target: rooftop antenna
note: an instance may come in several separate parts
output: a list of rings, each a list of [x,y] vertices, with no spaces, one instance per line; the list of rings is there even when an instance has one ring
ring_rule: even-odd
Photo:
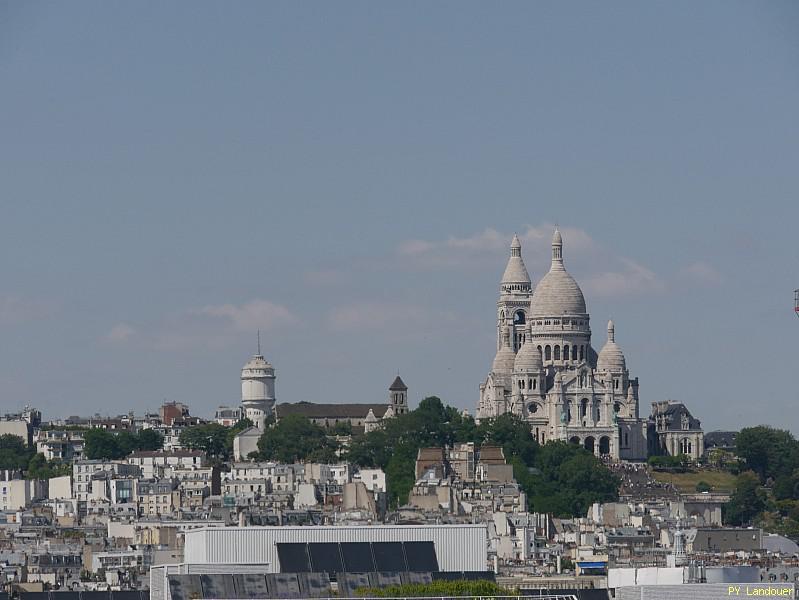
[[[257,332],[257,355],[260,356],[261,354],[261,350],[260,333],[260,329],[258,329]]]
[[[794,290],[794,301],[795,313],[798,318],[799,316],[799,289],[795,289],[797,290]]]

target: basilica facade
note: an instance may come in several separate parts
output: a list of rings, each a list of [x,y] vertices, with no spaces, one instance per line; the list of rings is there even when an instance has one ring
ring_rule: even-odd
[[[520,240],[514,235],[507,265],[500,284],[500,295],[497,304],[497,350],[490,372],[481,384],[477,419],[488,419],[510,412],[527,421],[535,438],[541,443],[551,440],[562,440],[579,444],[595,454],[618,460],[645,460],[648,452],[648,420],[639,416],[638,378],[630,378],[624,354],[615,339],[615,325],[611,320],[607,326],[607,339],[598,354],[591,345],[590,319],[582,289],[564,267],[562,235],[556,228],[553,237],[550,271],[534,287],[522,257]]]

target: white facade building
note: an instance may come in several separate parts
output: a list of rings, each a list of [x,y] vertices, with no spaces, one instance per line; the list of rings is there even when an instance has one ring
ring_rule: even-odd
[[[108,472],[115,476],[124,477],[135,477],[141,475],[141,471],[138,467],[128,463],[123,460],[117,461],[95,459],[76,461],[73,464],[73,496],[76,500],[83,501],[89,500],[93,493],[92,489],[93,478],[96,473],[103,472]]]
[[[607,329],[607,341],[598,354],[591,345],[590,318],[581,288],[564,267],[562,236],[556,228],[553,238],[550,270],[534,287],[521,255],[521,245],[517,235],[513,238],[510,257],[501,282],[497,311],[497,352],[489,375],[481,385],[477,414],[478,419],[493,418],[509,411],[527,421],[535,438],[542,443],[551,440],[565,440],[580,444],[598,456],[606,455],[615,459],[644,460],[647,455],[647,421],[639,417],[638,379],[630,377],[624,354],[615,340],[615,324],[610,320]]]
[[[198,565],[218,565],[222,563],[241,565],[265,565],[267,573],[277,573],[281,570],[277,549],[277,543],[360,542],[383,542],[432,541],[435,547],[439,568],[443,571],[485,571],[488,565],[488,547],[487,526],[483,524],[463,525],[379,525],[362,527],[348,526],[332,526],[230,527],[187,531],[185,535],[184,558],[187,563]]]
[[[14,511],[23,509],[30,506],[31,502],[35,500],[46,498],[47,494],[47,482],[40,480],[13,479],[13,480],[0,480],[0,510],[5,511]]]
[[[275,403],[275,383],[276,377],[274,367],[264,359],[260,352],[260,342],[258,352],[243,367],[241,373],[242,397],[242,416],[251,420],[257,429],[264,430],[266,418],[272,415]]]
[[[165,469],[176,467],[186,469],[206,466],[206,456],[204,452],[197,450],[176,450],[171,452],[159,451],[137,451],[131,454],[127,459],[128,464],[138,466],[144,478],[157,478],[162,477]]]

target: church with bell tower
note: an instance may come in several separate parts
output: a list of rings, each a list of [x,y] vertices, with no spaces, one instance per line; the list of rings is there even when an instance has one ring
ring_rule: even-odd
[[[591,345],[590,319],[582,289],[564,267],[562,234],[556,229],[553,236],[550,269],[534,287],[523,260],[518,235],[512,239],[509,259],[500,284],[500,293],[497,305],[497,343],[496,354],[487,378],[480,384],[477,419],[488,419],[510,412],[527,421],[535,438],[541,443],[551,440],[562,440],[581,445],[596,455],[618,460],[645,460],[648,452],[647,421],[639,416],[638,379],[630,377],[623,352],[617,343],[613,320],[607,323],[607,339],[598,354]]]

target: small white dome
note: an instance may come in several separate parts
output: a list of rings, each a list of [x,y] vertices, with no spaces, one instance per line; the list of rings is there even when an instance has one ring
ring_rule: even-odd
[[[274,378],[275,374],[274,367],[260,355],[254,355],[243,367],[241,371],[241,380],[261,380],[265,378]]]
[[[543,368],[543,363],[541,353],[528,336],[527,340],[521,347],[516,356],[514,364],[514,372],[535,373],[539,373]]]
[[[514,369],[514,367],[516,356],[512,349],[508,346],[504,346],[497,352],[492,365],[492,372],[499,374],[511,374]]]
[[[623,353],[620,347],[615,341],[615,326],[612,320],[608,322],[608,340],[599,353],[597,361],[597,370],[617,372],[626,370],[626,361]]]
[[[511,245],[511,251],[509,259],[501,281],[502,285],[520,284],[525,287],[529,287],[531,283],[531,279],[521,256],[521,244],[517,235],[514,235]]]

